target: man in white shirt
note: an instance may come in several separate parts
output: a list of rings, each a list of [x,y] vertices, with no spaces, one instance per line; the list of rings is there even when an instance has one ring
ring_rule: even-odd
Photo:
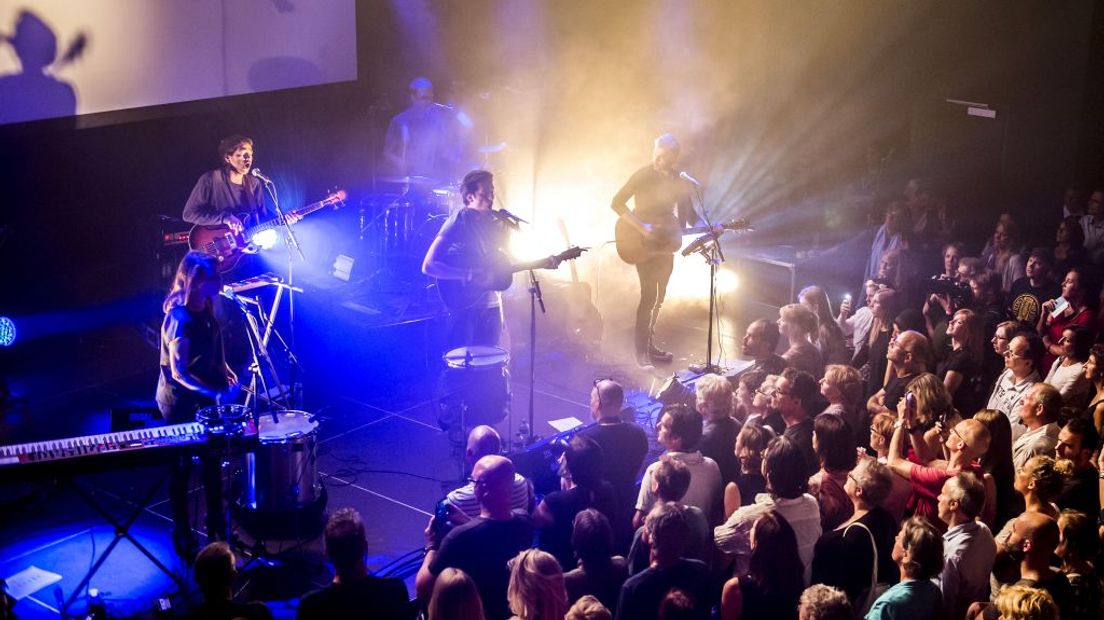
[[[740,507],[721,525],[714,529],[714,540],[719,550],[733,557],[736,575],[746,574],[751,553],[750,534],[753,525],[764,513],[773,510],[782,515],[794,530],[797,540],[798,552],[804,568],[804,583],[808,584],[811,576],[811,563],[814,547],[822,532],[818,502],[813,496],[805,492],[807,485],[807,476],[805,458],[799,447],[788,438],[781,436],[771,440],[764,452],[762,471],[767,481],[768,492],[757,495],[754,503]]]
[[[1020,401],[1025,395],[1030,387],[1042,379],[1038,370],[1045,349],[1041,339],[1033,333],[1021,333],[1013,338],[1004,354],[1005,369],[997,379],[987,404],[987,408],[997,410],[1008,416],[1011,423],[1013,438],[1017,438],[1025,430],[1019,423],[1019,411]]]
[[[1061,396],[1057,389],[1047,383],[1035,383],[1021,401],[1019,409],[1019,420],[1025,430],[1013,443],[1013,463],[1018,472],[1032,456],[1041,454],[1052,455],[1057,445],[1059,430],[1056,421],[1062,402]]]
[[[690,486],[682,499],[682,503],[700,508],[709,519],[711,525],[719,523],[723,514],[722,491],[722,480],[719,468],[715,461],[702,455],[697,446],[703,431],[703,420],[701,414],[688,406],[672,406],[664,411],[657,426],[657,441],[667,449],[662,458],[678,460],[687,466],[691,474]],[[642,478],[633,521],[634,528],[640,527],[656,501],[652,480],[659,461],[648,465]]]

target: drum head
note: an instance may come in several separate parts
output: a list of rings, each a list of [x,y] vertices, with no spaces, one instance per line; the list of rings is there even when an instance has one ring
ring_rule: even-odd
[[[240,433],[244,429],[245,423],[249,418],[251,413],[249,409],[242,405],[235,404],[231,405],[219,405],[206,407],[196,412],[196,420],[208,433],[215,434],[227,433],[234,434]]]
[[[446,353],[443,358],[447,365],[451,368],[480,367],[490,367],[506,365],[509,361],[508,351],[498,347],[482,345],[473,345],[454,349]]]
[[[318,428],[318,424],[308,412],[289,410],[276,413],[276,420],[273,419],[273,414],[267,413],[258,417],[258,440],[262,443],[277,443],[290,440],[313,433]]]

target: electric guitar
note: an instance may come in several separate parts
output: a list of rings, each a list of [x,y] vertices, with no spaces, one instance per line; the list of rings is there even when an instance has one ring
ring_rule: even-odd
[[[645,235],[633,226],[627,215],[623,215],[618,220],[615,226],[616,249],[619,256],[626,263],[635,265],[657,256],[673,254],[682,246],[682,236],[686,235],[707,233],[712,229],[708,226],[690,228],[682,228],[675,216],[644,219],[646,223],[651,224],[653,228],[651,234]],[[748,219],[738,219],[723,225],[725,230],[745,230],[751,228]]]
[[[485,255],[483,271],[488,275],[484,282],[466,282],[459,280],[438,280],[437,286],[441,299],[450,312],[456,312],[468,309],[478,302],[487,291],[505,291],[512,283],[514,273],[537,268],[545,268],[550,258],[544,258],[514,265],[504,253],[496,250]],[[572,247],[551,258],[552,268],[558,267],[561,262],[578,258],[588,248]]]
[[[245,229],[240,233],[234,233],[226,224],[212,225],[194,225],[188,235],[188,243],[191,250],[201,251],[215,257],[217,261],[217,268],[220,274],[233,270],[237,265],[243,254],[254,254],[260,249],[254,241],[255,236],[263,231],[275,229],[284,225],[284,221],[277,217]],[[340,206],[348,196],[344,190],[338,190],[319,201],[285,213],[285,217],[292,214],[302,217],[331,205]]]

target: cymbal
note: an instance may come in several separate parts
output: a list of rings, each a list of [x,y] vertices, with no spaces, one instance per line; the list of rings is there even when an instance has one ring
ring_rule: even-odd
[[[380,182],[387,183],[427,186],[437,186],[442,184],[442,182],[434,178],[422,176],[385,176],[378,179]]]

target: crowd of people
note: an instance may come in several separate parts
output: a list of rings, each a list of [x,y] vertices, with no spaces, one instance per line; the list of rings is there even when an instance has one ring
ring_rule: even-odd
[[[373,617],[410,617],[421,607],[430,619],[764,618],[946,618],[1064,619],[1101,617],[1100,541],[1104,416],[1104,323],[1097,280],[1104,257],[1104,190],[1093,192],[1083,215],[1068,200],[1051,247],[1022,248],[1016,221],[1003,215],[976,257],[951,235],[919,182],[904,200],[891,206],[872,246],[864,299],[834,309],[824,288],[810,285],[776,316],[750,322],[741,347],[749,365],[733,377],[706,375],[696,379],[694,400],[665,406],[655,426],[663,455],[647,464],[648,435],[623,413],[624,389],[611,379],[595,380],[590,400],[595,424],[574,435],[560,461],[560,488],[541,497],[502,452],[502,441],[492,427],[476,427],[469,436],[470,480],[448,496],[425,530],[425,558],[416,578],[416,603],[407,606],[401,584],[370,577],[364,567],[364,527],[352,511],[336,512],[326,531],[326,548],[337,573],[333,584],[302,599],[300,618],[347,617],[346,611],[374,609]]]

